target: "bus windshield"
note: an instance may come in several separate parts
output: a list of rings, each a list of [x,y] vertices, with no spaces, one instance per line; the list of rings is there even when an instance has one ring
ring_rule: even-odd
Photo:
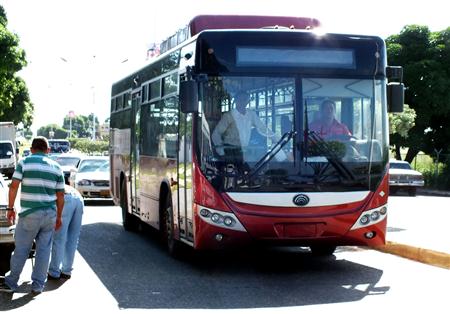
[[[352,78],[311,77],[209,76],[208,82],[202,84],[201,112],[199,116],[197,149],[202,171],[209,181],[220,191],[285,191],[302,189],[306,191],[353,191],[374,189],[381,180],[387,161],[387,141],[385,129],[387,125],[382,90],[383,80]]]

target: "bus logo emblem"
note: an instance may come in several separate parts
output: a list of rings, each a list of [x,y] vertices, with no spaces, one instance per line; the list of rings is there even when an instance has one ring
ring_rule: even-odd
[[[298,206],[304,206],[308,204],[310,200],[308,196],[304,194],[297,194],[293,199],[294,204]]]

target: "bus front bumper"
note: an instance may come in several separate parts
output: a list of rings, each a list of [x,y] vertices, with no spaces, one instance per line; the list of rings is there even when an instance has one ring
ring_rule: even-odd
[[[237,247],[246,246],[256,242],[284,246],[308,246],[321,244],[341,246],[347,245],[380,246],[385,244],[386,214],[375,222],[368,225],[358,225],[358,222],[366,212],[349,214],[336,216],[299,218],[295,217],[279,217],[247,215],[236,215],[226,212],[220,212],[222,217],[216,217],[217,223],[207,219],[201,213],[202,206],[197,206],[195,218],[195,226],[194,249],[221,249],[229,247]],[[232,229],[225,226],[222,221],[228,216],[236,219],[242,227]],[[211,211],[210,218],[217,211]]]

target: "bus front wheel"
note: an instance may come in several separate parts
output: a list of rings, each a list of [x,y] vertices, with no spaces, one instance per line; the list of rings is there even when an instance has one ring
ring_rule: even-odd
[[[174,238],[174,232],[173,211],[172,204],[169,196],[167,196],[162,211],[161,224],[162,222],[161,231],[162,239],[165,244],[170,255],[176,257],[180,256],[181,250],[181,243]]]
[[[138,229],[138,222],[136,218],[132,214],[128,213],[128,201],[126,187],[125,181],[121,186],[120,203],[122,214],[123,226],[126,231],[137,231]]]

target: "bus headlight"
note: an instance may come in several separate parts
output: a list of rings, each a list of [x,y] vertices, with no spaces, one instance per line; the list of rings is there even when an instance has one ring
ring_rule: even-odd
[[[204,221],[209,224],[223,228],[246,232],[245,228],[239,221],[237,217],[232,213],[219,211],[199,206],[199,217]]]
[[[362,212],[350,230],[354,230],[372,225],[373,225],[380,222],[381,221],[386,218],[387,210],[387,206],[385,205],[380,207],[372,209]]]

